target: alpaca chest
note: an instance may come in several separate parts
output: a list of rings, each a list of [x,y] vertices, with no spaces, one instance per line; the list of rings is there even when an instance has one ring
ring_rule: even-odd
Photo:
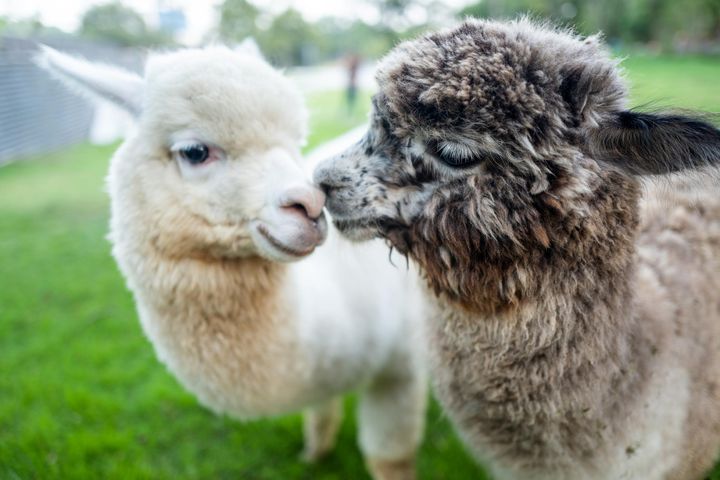
[[[301,353],[293,338],[268,322],[251,322],[241,318],[233,320],[217,318],[190,309],[182,314],[163,312],[145,302],[138,300],[138,310],[143,330],[150,340],[158,358],[176,377],[185,388],[196,395],[201,403],[215,411],[226,413],[242,418],[281,413],[293,408],[307,380],[309,361]]]
[[[612,370],[613,359],[606,366],[600,358],[586,365],[579,361],[575,365],[561,364],[556,356],[571,357],[568,353],[550,347],[543,353],[528,357],[527,352],[534,344],[532,337],[525,337],[526,347],[513,336],[477,319],[471,322],[441,315],[432,323],[430,351],[436,393],[464,440],[481,461],[489,465],[498,479],[662,479],[675,466],[676,458],[672,453],[682,446],[689,380],[686,371],[667,362],[657,371],[649,370],[637,375],[632,372],[620,373]]]

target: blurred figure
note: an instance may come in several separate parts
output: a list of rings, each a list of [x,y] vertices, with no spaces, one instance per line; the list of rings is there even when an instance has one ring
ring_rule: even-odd
[[[346,58],[346,64],[348,75],[348,81],[346,93],[346,98],[348,111],[351,115],[354,110],[357,96],[357,82],[358,72],[361,61],[360,55],[353,53]]]

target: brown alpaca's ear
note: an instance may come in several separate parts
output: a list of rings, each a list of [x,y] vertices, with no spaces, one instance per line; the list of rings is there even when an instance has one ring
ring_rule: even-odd
[[[593,127],[598,125],[604,117],[612,113],[625,108],[625,99],[627,90],[614,61],[603,56],[596,59],[570,64],[561,70],[559,92],[566,105],[574,126],[584,126]]]
[[[589,140],[590,151],[596,159],[618,166],[631,173],[648,175],[663,174],[710,166],[720,166],[720,130],[708,122],[692,116],[652,114],[624,111],[614,115],[611,119],[590,133]]]
[[[582,50],[559,70],[559,92],[566,105],[575,126],[595,127],[608,115],[624,109],[627,89],[621,76],[617,61],[613,60],[605,49],[599,37],[593,36],[585,40]]]

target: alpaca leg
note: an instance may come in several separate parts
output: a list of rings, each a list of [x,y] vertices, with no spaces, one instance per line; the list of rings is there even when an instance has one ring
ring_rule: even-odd
[[[397,371],[398,365],[394,365],[393,371],[377,378],[361,396],[358,410],[360,445],[373,478],[377,480],[415,480],[415,463],[416,451],[422,438],[427,397],[427,383],[423,370],[415,367],[414,362],[404,364],[406,368]]]
[[[398,460],[375,459],[369,458],[367,461],[368,468],[374,480],[416,480],[415,454],[404,459]]]
[[[329,401],[308,410],[304,413],[303,423],[304,435],[304,449],[302,453],[302,458],[308,462],[313,462],[318,460],[326,454],[334,447],[338,431],[341,424],[342,416],[342,400],[339,396]]]

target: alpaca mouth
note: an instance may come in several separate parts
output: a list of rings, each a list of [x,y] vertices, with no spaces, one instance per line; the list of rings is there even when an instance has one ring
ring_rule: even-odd
[[[272,235],[264,225],[260,224],[257,227],[258,232],[275,248],[281,252],[291,256],[300,258],[308,255],[314,251],[315,246],[312,246],[305,249],[294,248],[285,244]]]
[[[353,241],[366,241],[375,238],[384,238],[392,241],[396,243],[394,239],[411,227],[405,222],[385,216],[379,217],[343,218],[333,218],[333,223],[339,232],[345,237]]]
[[[346,219],[333,219],[333,223],[337,229],[342,235],[350,240],[359,242],[368,240],[380,236],[381,232],[380,232],[378,220],[373,218],[365,217],[366,218]]]
[[[343,232],[348,230],[359,229],[366,229],[375,228],[377,224],[376,220],[366,217],[367,218],[349,219],[340,219],[334,218],[333,222],[339,231]]]
[[[367,229],[381,232],[385,232],[406,227],[404,222],[383,216],[381,217],[365,217],[348,219],[346,218],[333,218],[333,222],[340,232],[358,229]]]

